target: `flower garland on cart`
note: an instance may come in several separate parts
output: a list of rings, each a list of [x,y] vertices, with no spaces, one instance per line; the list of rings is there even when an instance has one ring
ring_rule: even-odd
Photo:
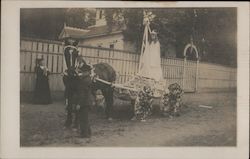
[[[181,108],[183,104],[182,103],[182,99],[183,91],[180,86],[179,84],[175,83],[170,85],[169,84],[168,91],[169,89],[169,93],[165,93],[161,101],[161,111],[162,115],[168,117],[172,118],[174,116],[179,116],[179,113]]]

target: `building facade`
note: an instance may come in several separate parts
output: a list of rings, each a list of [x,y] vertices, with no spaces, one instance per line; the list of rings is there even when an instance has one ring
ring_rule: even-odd
[[[124,40],[123,31],[126,28],[122,26],[112,26],[112,28],[107,27],[107,22],[105,18],[104,10],[100,9],[96,9],[96,24],[92,26],[90,26],[86,29],[83,29],[71,27],[65,25],[60,35],[59,34],[59,39],[62,39],[67,37],[71,37],[79,39],[79,44],[81,45],[99,47],[114,49],[119,50],[123,50],[131,52],[138,52],[137,48],[136,50],[136,45],[130,41]],[[165,49],[163,54],[162,52],[162,56],[167,57],[176,57],[175,49],[174,46],[170,45],[166,51]]]

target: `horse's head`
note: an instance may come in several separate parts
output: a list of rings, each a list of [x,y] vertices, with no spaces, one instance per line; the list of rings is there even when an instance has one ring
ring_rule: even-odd
[[[75,67],[76,60],[78,57],[78,53],[79,53],[78,49],[74,46],[70,45],[66,46],[64,48],[64,55],[66,64],[68,69],[72,69],[70,68]]]
[[[78,52],[79,52],[76,46],[76,45],[73,44],[74,40],[72,39],[66,39],[65,44],[64,51],[64,55],[67,68],[66,73],[69,78],[71,78],[71,79],[76,77],[77,76],[76,69],[76,60],[78,57]]]

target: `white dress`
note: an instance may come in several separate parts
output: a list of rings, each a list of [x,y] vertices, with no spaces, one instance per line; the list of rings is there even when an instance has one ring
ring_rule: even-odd
[[[163,79],[161,66],[160,49],[160,45],[159,41],[154,42],[148,43],[148,45],[146,45],[144,53],[141,58],[142,58],[141,61],[140,70],[139,74],[142,76],[155,79],[157,81],[159,81]]]

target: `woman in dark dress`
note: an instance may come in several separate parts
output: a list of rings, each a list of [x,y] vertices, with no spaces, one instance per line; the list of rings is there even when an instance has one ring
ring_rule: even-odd
[[[38,59],[36,60],[37,64],[35,69],[36,73],[36,82],[34,94],[34,98],[33,100],[35,104],[48,104],[52,103],[50,91],[48,79],[49,72],[45,65],[44,64],[44,60],[42,59]]]

